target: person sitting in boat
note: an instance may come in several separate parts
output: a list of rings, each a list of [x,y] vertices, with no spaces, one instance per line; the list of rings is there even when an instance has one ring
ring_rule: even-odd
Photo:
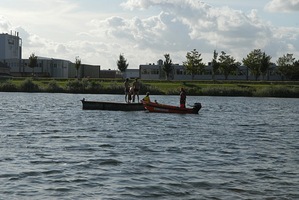
[[[146,95],[142,100],[142,102],[149,103],[151,102],[150,99],[149,95],[151,94],[148,92],[147,91]]]
[[[186,105],[186,93],[183,87],[182,89],[181,87],[180,92],[180,108],[186,108],[185,103]]]

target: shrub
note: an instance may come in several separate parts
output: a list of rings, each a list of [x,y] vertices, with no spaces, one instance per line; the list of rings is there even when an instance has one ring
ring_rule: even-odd
[[[32,78],[26,78],[23,82],[22,81],[20,85],[19,88],[20,86],[20,91],[27,92],[37,92],[39,91],[39,87],[38,85],[34,83]]]
[[[47,85],[45,89],[47,92],[54,92],[52,93],[59,92],[63,92],[63,88],[61,88],[55,80],[51,80]]]
[[[149,85],[145,84],[142,84],[142,85],[141,89],[140,94],[146,94],[146,92],[150,92],[150,94],[152,94],[159,95],[164,94],[160,89],[154,86]]]
[[[9,80],[7,81],[6,81],[1,84],[0,85],[0,91],[5,92],[13,92],[17,91],[17,89],[16,85],[12,83],[13,82]]]
[[[264,97],[289,97],[298,98],[299,96],[299,89],[297,88],[291,88],[284,86],[272,86],[270,87],[264,88],[257,90],[254,94],[255,96]]]
[[[246,88],[230,87],[210,87],[202,89],[202,95],[209,96],[252,96],[252,92],[253,92],[250,88]]]
[[[88,81],[88,82],[85,87],[86,92],[92,93],[95,94],[99,93],[102,89],[103,87],[99,82],[93,81]]]
[[[79,93],[84,91],[84,87],[82,83],[82,82],[76,79],[74,80],[68,80],[66,84],[66,90],[69,92]]]
[[[103,86],[100,83],[93,80],[91,81],[88,79],[85,78],[81,80],[81,81],[77,79],[75,80],[69,80],[66,84],[66,89],[68,92],[77,93],[92,93],[96,94],[101,92],[103,90]]]
[[[120,94],[124,93],[124,89],[123,85],[120,85],[115,82],[113,82],[107,87],[105,92],[111,94]]]

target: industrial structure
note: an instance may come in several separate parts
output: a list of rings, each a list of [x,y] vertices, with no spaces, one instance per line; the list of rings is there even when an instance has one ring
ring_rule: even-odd
[[[29,68],[29,59],[22,59],[22,40],[19,36],[19,32],[11,32],[10,34],[6,33],[0,34],[0,76],[27,77],[35,76],[40,77],[65,78],[73,78],[77,76],[77,72],[75,66],[75,64],[70,61],[61,59],[42,57],[37,56],[37,66],[33,68]],[[79,69],[78,73],[79,77],[101,78],[101,69],[100,65],[92,65],[82,64]],[[102,72],[105,74],[105,71]]]

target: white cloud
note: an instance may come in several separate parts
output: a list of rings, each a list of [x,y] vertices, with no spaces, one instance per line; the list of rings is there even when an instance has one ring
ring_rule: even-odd
[[[10,23],[4,16],[0,16],[0,32],[4,32],[5,33],[9,32],[11,28],[11,24]]]
[[[129,10],[139,9],[143,9],[141,10],[147,9],[152,6],[156,4],[158,4],[162,1],[160,0],[130,0],[126,1],[127,2],[120,4],[126,9],[131,9]]]
[[[206,62],[211,61],[213,49],[216,48],[220,51],[224,50],[240,60],[253,49],[258,48],[273,53],[276,57],[286,53],[286,51],[298,52],[298,28],[294,28],[290,29],[281,27],[279,32],[283,32],[287,30],[288,34],[280,34],[281,38],[277,38],[277,28],[269,23],[261,19],[257,10],[252,10],[248,13],[227,7],[213,7],[203,2],[191,0],[176,0],[172,1],[164,0],[153,0],[137,2],[133,0],[128,0],[123,6],[132,10],[137,9],[147,9],[152,7],[160,9],[167,13],[168,20],[164,21],[165,28],[162,31],[163,37],[159,38],[156,44],[160,43],[159,48],[164,49],[175,50],[169,53],[174,54],[180,50],[185,52],[196,48],[205,55],[210,56],[205,58]],[[298,0],[284,0],[280,2],[284,8],[290,7],[294,10],[298,9]],[[173,35],[166,31],[173,27],[178,28]],[[175,47],[171,47],[167,41],[171,41],[173,45],[175,42]],[[279,48],[273,48],[272,45],[274,45]],[[272,3],[279,2],[274,0]],[[184,59],[183,55],[180,59]]]
[[[266,10],[273,12],[294,12],[299,11],[299,0],[272,0],[265,6]]]
[[[252,10],[249,14],[226,7],[216,8],[199,1],[175,1],[171,5],[167,1],[150,1],[143,7],[141,6],[145,4],[137,4],[132,0],[128,0],[126,6],[132,8],[145,9],[152,6],[159,6],[163,10],[167,10],[168,14],[162,13],[159,18],[159,21],[164,25],[164,29],[160,29],[161,34],[155,36],[155,40],[150,41],[155,43],[151,45],[146,42],[146,46],[157,47],[157,51],[160,49],[169,50],[175,53],[175,51],[189,51],[195,48],[204,54],[211,54],[215,48],[236,54],[234,56],[240,59],[244,56],[244,51],[239,52],[240,46],[245,46],[247,50],[246,53],[248,53],[255,48],[265,48],[269,40],[274,39],[271,31],[271,27],[259,18],[256,10]],[[143,32],[143,35],[151,36],[155,31],[155,28],[149,33]],[[206,62],[210,61],[211,58],[205,58]],[[149,2],[153,2],[151,6]],[[173,48],[171,44],[175,44]]]
[[[55,52],[57,54],[64,54],[68,53],[68,51],[65,45],[61,44],[57,44],[59,45],[56,45]]]

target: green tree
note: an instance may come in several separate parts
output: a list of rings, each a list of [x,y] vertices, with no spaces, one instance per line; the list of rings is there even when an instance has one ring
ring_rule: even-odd
[[[166,76],[166,80],[169,80],[170,78],[170,74],[173,70],[173,66],[172,61],[170,58],[170,55],[169,54],[165,54],[165,56],[164,54],[165,60],[163,64],[163,71],[165,72]]]
[[[215,50],[214,50],[212,62],[211,61],[212,69],[212,79],[215,80],[215,76],[219,70],[219,66],[220,66],[219,62],[217,60],[218,56],[218,52]]]
[[[298,60],[294,62],[293,66],[294,70],[293,74],[292,79],[297,80],[299,80],[299,60]]]
[[[259,49],[255,49],[249,53],[246,58],[243,58],[243,64],[250,69],[251,73],[255,76],[255,80],[259,80],[258,79],[261,74],[261,62],[263,54],[261,50]]]
[[[75,59],[75,65],[76,73],[76,77],[79,78],[79,69],[81,66],[81,59],[77,56]]]
[[[37,67],[37,57],[33,52],[29,57],[29,62],[28,67],[32,68],[32,74],[34,77],[34,68]]]
[[[187,52],[186,57],[187,61],[183,62],[184,67],[185,66],[187,73],[191,74],[192,75],[192,79],[194,79],[194,76],[197,74],[202,74],[204,71],[205,65],[202,61],[201,54],[195,49],[190,52]]]
[[[125,59],[123,54],[120,54],[119,56],[119,60],[117,62],[118,69],[123,73],[125,72],[129,65],[127,62],[127,60]]]
[[[219,57],[219,68],[222,74],[224,74],[225,78],[225,80],[227,80],[229,75],[230,74],[237,69],[240,64],[238,61],[237,63],[234,57],[233,59],[233,56],[228,55],[223,51],[222,51],[220,56]]]
[[[260,71],[263,77],[263,81],[264,80],[267,73],[271,65],[271,56],[267,55],[264,51],[261,58],[261,60]]]
[[[278,67],[277,68],[279,73],[281,74],[282,78],[283,80],[284,78],[284,77],[288,79],[292,79],[292,77],[295,71],[296,71],[296,67],[295,58],[293,58],[293,54],[287,54],[280,57],[278,58],[277,63]]]

